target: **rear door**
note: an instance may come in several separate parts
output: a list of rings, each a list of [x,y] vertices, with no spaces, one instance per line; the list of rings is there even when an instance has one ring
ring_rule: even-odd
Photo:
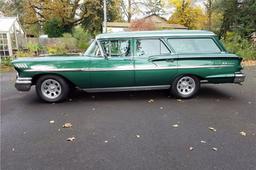
[[[136,38],[138,39],[134,39],[134,51],[135,57],[134,55],[135,67],[135,82],[136,86],[149,86],[166,85],[170,85],[177,72],[177,62],[178,56],[174,54],[172,54],[170,49],[163,39],[159,38],[142,39]]]

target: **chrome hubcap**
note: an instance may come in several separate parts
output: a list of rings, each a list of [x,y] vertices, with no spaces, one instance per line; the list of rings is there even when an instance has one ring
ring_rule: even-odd
[[[44,81],[41,86],[41,91],[44,96],[48,98],[53,99],[57,98],[61,93],[61,86],[59,82],[53,79],[48,79]]]
[[[187,96],[185,95],[190,95],[195,89],[195,85],[196,87],[194,79],[188,76],[184,76],[186,77],[182,77],[178,82],[177,85],[177,89],[179,93],[182,93],[180,94]]]

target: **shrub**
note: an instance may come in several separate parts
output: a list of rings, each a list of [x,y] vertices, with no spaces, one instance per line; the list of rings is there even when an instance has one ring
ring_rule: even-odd
[[[11,62],[13,59],[14,58],[9,56],[7,57],[1,57],[1,67],[2,65],[7,66],[11,66]]]
[[[72,34],[68,33],[64,33],[63,36],[62,41],[64,46],[66,50],[70,52],[75,51],[76,51],[76,50],[77,46],[76,48],[77,41],[73,36],[72,38]]]
[[[68,51],[66,49],[64,44],[56,44],[52,45],[49,45],[46,47],[49,54],[52,55],[63,55],[67,54]]]
[[[79,49],[83,51],[87,49],[88,48],[91,37],[89,33],[86,31],[84,31],[81,27],[77,27],[73,30],[73,34],[74,38],[78,39],[77,40],[77,44],[76,44]]]
[[[15,55],[15,56],[19,58],[22,57],[30,57],[34,56],[35,53],[28,51],[29,52],[21,51],[17,51]]]
[[[235,53],[242,57],[246,60],[256,59],[256,48],[251,41],[241,37],[241,36],[233,32],[228,32],[224,40],[222,40],[225,45],[225,46],[228,52]]]

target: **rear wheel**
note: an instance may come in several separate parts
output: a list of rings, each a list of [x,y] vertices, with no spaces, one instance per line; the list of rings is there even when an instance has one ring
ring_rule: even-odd
[[[200,82],[198,78],[194,76],[190,75],[185,75],[177,78],[175,80],[172,84],[171,91],[173,95],[178,98],[184,98],[182,99],[189,98],[190,98],[194,96],[198,91],[200,87]]]
[[[69,84],[62,78],[58,76],[52,75],[47,75],[40,77],[37,81],[36,86],[36,90],[39,97],[43,100],[47,102],[59,102],[64,100],[68,96],[69,90]]]

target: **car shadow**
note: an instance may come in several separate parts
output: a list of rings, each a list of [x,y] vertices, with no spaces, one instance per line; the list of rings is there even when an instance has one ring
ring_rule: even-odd
[[[110,101],[119,100],[139,100],[160,99],[164,99],[168,98],[173,99],[177,99],[169,93],[169,90],[154,90],[148,91],[118,92],[114,92],[94,93],[88,93],[82,90],[77,89],[69,96],[69,100],[75,101],[88,100],[106,101],[106,100]],[[216,87],[204,85],[200,89],[196,97],[196,98],[201,99],[199,98],[206,99],[224,99],[222,100],[233,98],[235,97],[229,92],[227,92],[222,89]]]
[[[72,92],[66,101],[67,102],[74,101],[72,102],[100,101],[118,101],[123,100],[123,101],[127,100],[138,101],[143,100],[148,100],[152,99],[157,100],[163,100],[168,99],[172,100],[172,99],[176,100],[176,98],[169,93],[169,90],[162,90],[140,91],[136,91],[116,92],[88,93],[82,90],[77,89],[73,91]],[[189,100],[193,101],[195,99],[218,99],[225,100],[236,99],[236,95],[235,97],[230,91],[226,91],[221,88],[215,86],[203,85],[200,89],[197,95]],[[38,103],[45,103],[37,97],[35,93],[34,93],[32,94],[31,94],[29,102]]]

